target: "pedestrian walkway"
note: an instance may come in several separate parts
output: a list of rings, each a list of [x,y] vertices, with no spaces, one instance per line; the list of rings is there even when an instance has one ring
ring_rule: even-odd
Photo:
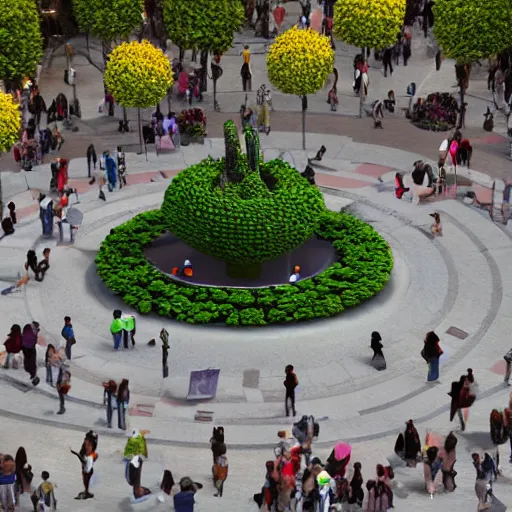
[[[331,443],[340,437],[353,440],[387,436],[396,431],[405,416],[425,420],[446,412],[446,386],[425,386],[426,369],[419,355],[425,333],[433,328],[440,335],[445,353],[441,365],[442,382],[450,382],[478,361],[481,392],[490,397],[504,394],[496,364],[508,349],[506,330],[510,287],[506,266],[512,252],[512,240],[480,212],[451,199],[418,206],[394,198],[392,182],[395,171],[405,171],[419,155],[355,142],[348,138],[308,134],[310,153],[294,148],[298,134],[276,133],[261,142],[266,160],[280,156],[300,169],[323,142],[328,151],[317,176],[324,191],[328,208],[347,208],[377,228],[391,244],[396,264],[388,287],[368,304],[324,322],[276,328],[244,331],[242,340],[239,330],[193,327],[155,317],[139,317],[136,350],[113,354],[108,330],[112,310],[121,305],[96,277],[93,262],[96,249],[112,227],[128,220],[138,212],[159,207],[170,178],[180,169],[208,156],[223,155],[223,140],[210,138],[203,148],[189,148],[166,157],[127,155],[128,171],[135,183],[100,200],[94,187],[80,195],[80,206],[85,219],[73,247],[56,247],[52,252],[52,270],[42,284],[30,282],[22,297],[5,298],[6,310],[16,309],[16,314],[1,320],[5,333],[15,317],[22,324],[33,317],[42,324],[45,341],[59,343],[63,315],[70,315],[79,341],[74,348],[73,385],[67,414],[58,421],[72,426],[93,425],[103,431],[101,420],[102,380],[130,378],[134,400],[131,412],[141,426],[151,430],[154,441],[202,446],[211,426],[193,422],[197,408],[186,403],[189,370],[211,367],[222,368],[216,401],[208,404],[216,422],[229,424],[232,446],[269,446],[277,429],[288,421],[282,418],[282,374],[291,354],[299,376],[298,412],[328,417],[322,423],[322,442]],[[13,236],[1,241],[2,264],[17,269],[28,247],[49,244],[38,239],[39,222],[28,219]],[[163,382],[160,375],[160,349],[145,346],[149,339],[156,338],[163,325],[171,332],[170,378]],[[382,375],[369,366],[369,332],[377,329],[383,336],[388,368]],[[4,400],[6,412],[28,416],[35,412],[30,402]],[[432,210],[441,212],[445,236],[433,240],[429,230]],[[243,388],[243,377],[246,370],[259,371],[259,384],[256,389]],[[83,161],[71,161],[70,179],[85,182]],[[26,379],[22,372],[8,371],[9,382],[18,386]],[[53,421],[45,404],[37,416]],[[33,392],[44,393],[47,398],[55,392],[42,386]],[[49,181],[45,168],[32,175]],[[64,298],[58,309],[50,298],[57,296]],[[331,353],[328,361],[310,354]],[[481,181],[485,176],[472,171]]]

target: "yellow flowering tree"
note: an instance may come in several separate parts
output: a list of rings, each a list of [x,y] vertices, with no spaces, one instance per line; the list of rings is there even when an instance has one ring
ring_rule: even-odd
[[[344,0],[336,2],[334,10],[334,24],[333,29],[335,37],[351,45],[361,48],[383,49],[396,43],[397,36],[401,29],[404,21],[407,0]]]
[[[19,106],[14,102],[13,98],[10,94],[6,94],[0,91],[0,153],[4,152],[8,152],[18,139],[21,127],[21,120]]]
[[[142,145],[140,118],[140,108],[148,108],[156,105],[166,96],[168,89],[173,85],[173,78],[169,60],[162,51],[146,40],[141,42],[133,41],[129,43],[124,43],[115,48],[110,55],[107,64],[104,77],[106,87],[117,103],[125,108],[138,108],[139,137]]]
[[[303,102],[303,149],[305,149],[305,113],[307,106],[307,94],[313,94],[323,88],[329,75],[333,69],[335,55],[328,38],[311,29],[299,29],[295,26],[276,38],[274,42],[269,49],[266,60],[269,80],[275,88],[286,94],[293,94],[301,97]]]

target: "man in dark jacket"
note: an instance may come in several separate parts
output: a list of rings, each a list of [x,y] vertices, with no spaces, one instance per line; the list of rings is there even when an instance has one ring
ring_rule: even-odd
[[[286,416],[289,416],[289,406],[288,402],[290,399],[292,412],[294,417],[296,415],[295,404],[295,389],[298,385],[298,380],[296,374],[294,373],[294,369],[293,365],[287,365],[285,369],[285,379],[283,383],[286,389],[285,400]]]

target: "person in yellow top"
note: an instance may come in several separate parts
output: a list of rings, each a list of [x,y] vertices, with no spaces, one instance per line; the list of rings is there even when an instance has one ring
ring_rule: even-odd
[[[244,50],[240,53],[243,57],[243,62],[240,74],[241,74],[243,89],[244,92],[251,91],[252,87],[252,74],[250,68],[250,56],[251,54],[248,45],[244,45]]]

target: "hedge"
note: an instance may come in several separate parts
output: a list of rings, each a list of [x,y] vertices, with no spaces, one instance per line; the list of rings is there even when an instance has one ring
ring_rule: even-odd
[[[144,255],[144,250],[155,239],[167,230],[166,215],[160,210],[153,210],[139,215],[112,230],[102,243],[96,258],[97,272],[108,287],[141,314],[153,313],[194,324],[219,323],[229,325],[261,325],[303,321],[336,315],[369,299],[381,290],[389,279],[393,264],[392,253],[387,243],[373,228],[362,221],[346,213],[337,213],[325,210],[320,216],[320,222],[315,231],[317,236],[332,242],[339,259],[323,272],[316,276],[293,284],[259,289],[235,289],[194,286],[172,280],[151,265]]]

